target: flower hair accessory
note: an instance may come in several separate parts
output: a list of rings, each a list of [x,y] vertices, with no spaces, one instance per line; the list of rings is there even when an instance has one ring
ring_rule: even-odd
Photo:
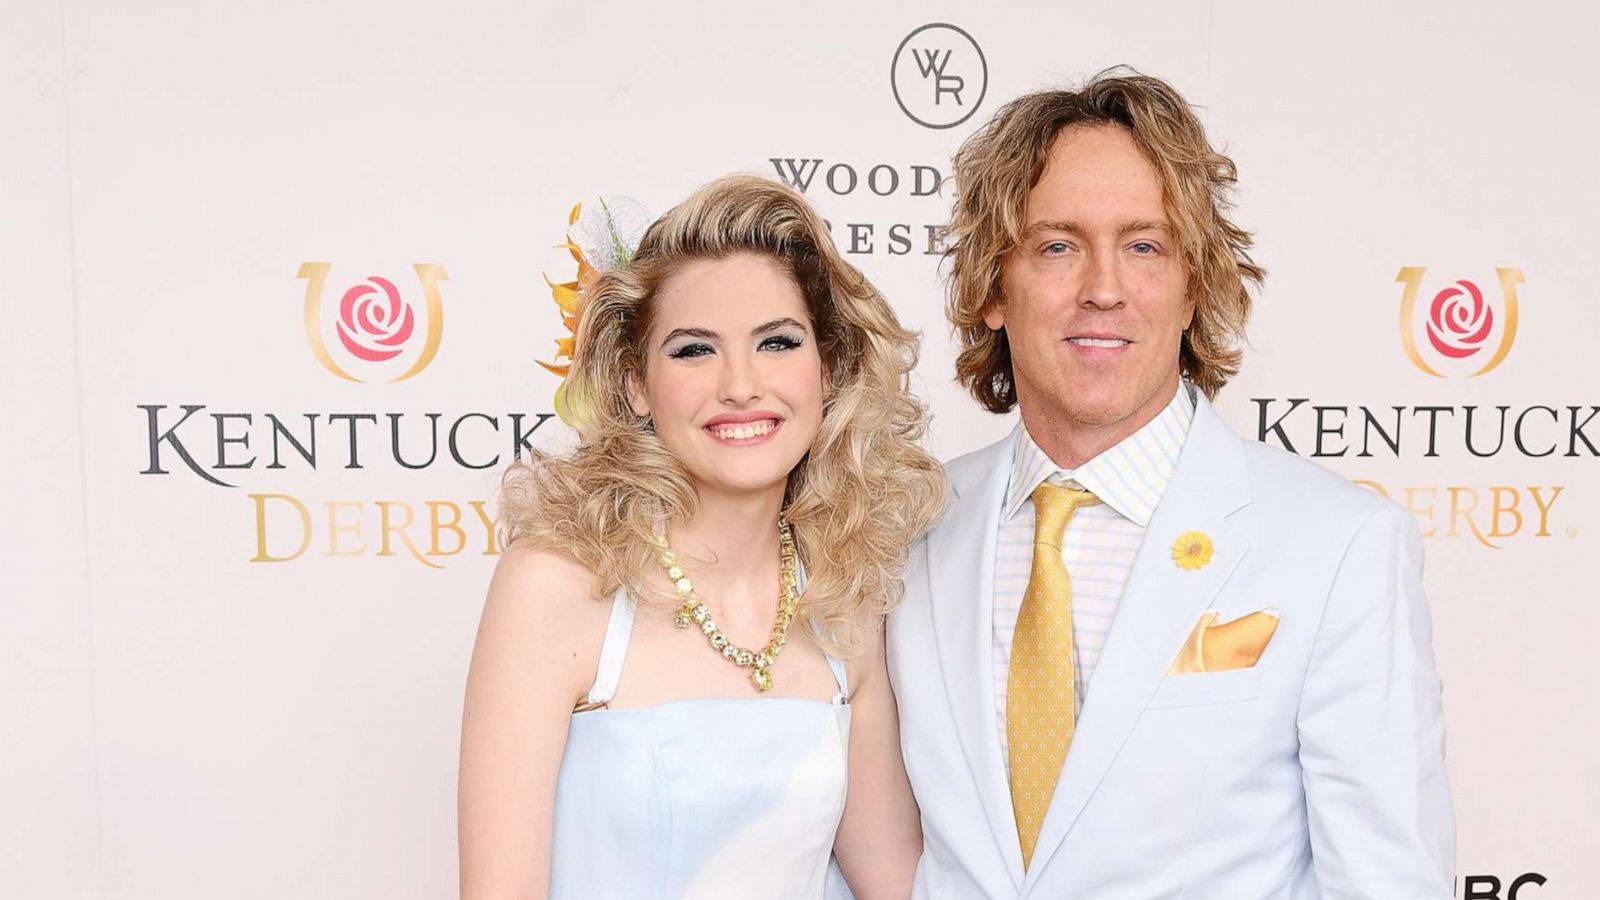
[[[557,339],[556,362],[539,361],[540,365],[562,379],[554,398],[555,411],[565,424],[575,425],[579,417],[572,398],[566,394],[566,381],[573,357],[576,328],[580,317],[585,289],[599,272],[628,266],[652,220],[645,207],[628,197],[599,197],[597,203],[586,210],[582,203],[575,204],[569,214],[566,240],[557,246],[568,250],[577,264],[577,272],[571,281],[556,283],[545,277],[568,334]]]

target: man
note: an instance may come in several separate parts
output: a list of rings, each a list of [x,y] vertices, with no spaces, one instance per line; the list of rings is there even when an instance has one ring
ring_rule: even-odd
[[[1020,405],[1021,421],[1010,437],[949,464],[952,498],[944,519],[913,554],[904,606],[892,616],[886,638],[907,766],[922,811],[926,847],[914,887],[917,898],[1293,898],[1449,898],[1454,848],[1452,813],[1444,772],[1440,687],[1433,664],[1418,529],[1400,508],[1299,458],[1235,436],[1208,403],[1238,367],[1251,283],[1263,277],[1246,253],[1251,239],[1224,215],[1235,173],[1176,90],[1156,79],[1113,70],[1076,91],[1035,92],[1010,103],[957,153],[949,312],[960,338],[959,378],[986,408],[1000,414]]]

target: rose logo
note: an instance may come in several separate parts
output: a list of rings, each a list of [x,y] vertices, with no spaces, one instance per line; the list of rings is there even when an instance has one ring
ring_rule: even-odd
[[[413,263],[420,290],[421,302],[406,301],[393,281],[374,275],[348,289],[342,296],[332,330],[350,356],[366,365],[346,369],[350,359],[337,360],[324,337],[326,327],[322,313],[322,296],[332,265],[328,262],[306,262],[301,265],[297,277],[306,281],[303,321],[308,344],[316,360],[330,373],[354,383],[379,378],[392,382],[404,381],[423,371],[437,355],[443,332],[443,309],[440,283],[448,279],[443,267],[434,263]],[[416,353],[408,353],[404,372],[393,374],[403,363],[388,366],[380,365],[396,359],[413,344],[421,344]],[[412,341],[418,331],[424,332],[420,341]]]
[[[1481,291],[1472,281],[1460,280],[1436,294],[1432,303],[1426,329],[1429,340],[1433,347],[1442,354],[1453,359],[1464,359],[1478,352],[1494,323],[1493,311],[1485,302]]]
[[[1473,357],[1488,346],[1491,332],[1498,330],[1499,335],[1489,359],[1475,370],[1464,373],[1468,377],[1476,377],[1492,371],[1506,358],[1515,341],[1519,320],[1518,286],[1525,282],[1520,268],[1496,268],[1502,300],[1498,313],[1476,282],[1462,278],[1437,292],[1429,306],[1427,318],[1419,324],[1416,319],[1418,300],[1427,267],[1408,266],[1400,269],[1395,280],[1403,285],[1399,326],[1401,342],[1408,358],[1419,370],[1436,377],[1446,377],[1445,373],[1435,368],[1443,357],[1442,368],[1453,376],[1464,374],[1456,362]],[[1439,355],[1431,361],[1423,357],[1416,331],[1424,331],[1432,348]]]
[[[336,329],[341,342],[354,356],[365,361],[380,362],[394,358],[413,333],[414,317],[412,307],[401,299],[399,292],[391,281],[378,276],[370,276],[367,280],[373,284],[359,284],[349,289],[342,297]]]

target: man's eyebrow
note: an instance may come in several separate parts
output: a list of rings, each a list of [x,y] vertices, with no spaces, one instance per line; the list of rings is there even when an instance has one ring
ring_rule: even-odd
[[[1044,220],[1031,223],[1021,232],[1024,238],[1041,232],[1052,231],[1073,234],[1078,234],[1082,232],[1075,223],[1069,220]],[[1142,231],[1154,231],[1171,232],[1171,226],[1164,222],[1152,220],[1138,220],[1119,226],[1118,237]]]
[[[1171,226],[1164,222],[1139,220],[1122,225],[1118,230],[1119,237],[1138,232],[1151,231],[1172,232]]]
[[[794,327],[804,330],[805,326],[800,322],[790,317],[780,317],[763,324],[752,330],[751,334],[755,336],[778,330],[787,327]]]
[[[1028,237],[1046,231],[1056,231],[1075,234],[1080,232],[1075,224],[1068,220],[1045,220],[1031,223],[1022,230],[1022,237]]]
[[[687,327],[675,329],[667,334],[661,341],[662,346],[680,337],[692,337],[716,341],[721,337],[714,331],[700,327]]]

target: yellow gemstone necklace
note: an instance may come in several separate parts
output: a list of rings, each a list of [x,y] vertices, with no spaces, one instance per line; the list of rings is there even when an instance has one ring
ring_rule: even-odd
[[[692,623],[699,626],[713,650],[740,667],[753,669],[751,680],[759,693],[772,688],[771,668],[787,640],[787,635],[796,612],[798,600],[798,579],[797,556],[792,531],[789,524],[780,520],[781,576],[782,583],[778,613],[769,642],[759,652],[736,646],[722,632],[708,609],[696,593],[692,583],[680,565],[676,554],[669,546],[663,549],[659,559],[680,596],[682,603],[674,619],[678,628],[688,628]]]

